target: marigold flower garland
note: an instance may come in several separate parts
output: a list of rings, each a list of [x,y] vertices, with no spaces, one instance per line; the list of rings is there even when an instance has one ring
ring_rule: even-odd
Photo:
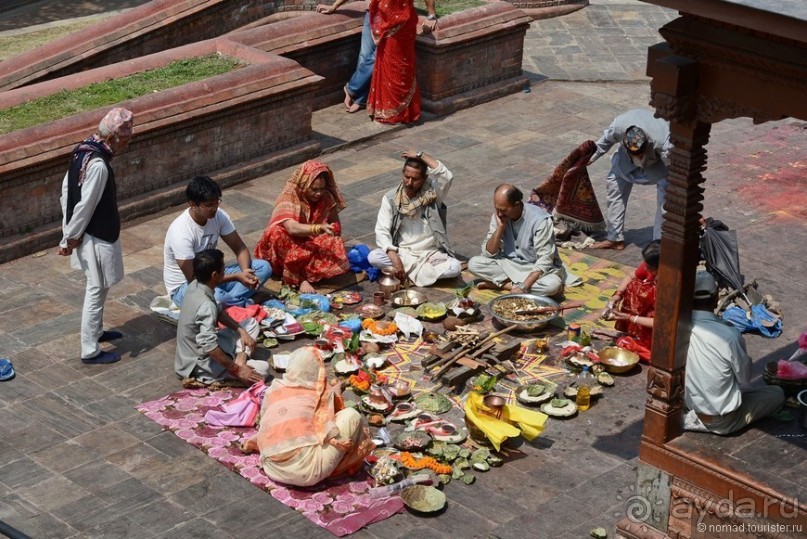
[[[393,335],[398,331],[397,325],[393,322],[379,321],[369,318],[365,318],[362,323],[362,327],[374,334],[384,336]]]

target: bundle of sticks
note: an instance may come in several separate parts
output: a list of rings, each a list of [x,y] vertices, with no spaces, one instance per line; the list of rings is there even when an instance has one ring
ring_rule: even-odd
[[[459,347],[454,343],[437,352],[445,354],[441,357],[436,354],[424,359],[423,364],[426,371],[434,371],[431,375],[431,380],[436,380],[440,378],[450,369],[463,359],[468,360],[475,361],[489,353],[496,344],[494,340],[519,326],[514,324],[494,333],[487,332],[481,333],[474,339],[459,345]]]

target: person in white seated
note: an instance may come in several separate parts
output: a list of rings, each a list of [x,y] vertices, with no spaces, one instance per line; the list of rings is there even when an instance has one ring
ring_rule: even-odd
[[[236,257],[236,262],[226,266],[224,276],[214,291],[216,301],[225,306],[244,306],[256,292],[271,277],[272,269],[268,261],[251,258],[251,253],[238,233],[229,215],[220,208],[222,193],[221,187],[209,176],[197,176],[190,181],[186,189],[188,208],[173,221],[166,233],[163,252],[164,257],[163,278],[166,291],[175,305],[181,309],[188,285],[193,279],[192,268],[194,256],[204,250],[217,248],[219,239],[224,241]]]
[[[249,349],[254,350],[260,329],[254,318],[247,318],[240,325],[225,312],[215,299],[214,291],[225,275],[224,255],[219,249],[208,249],[197,254],[193,260],[193,279],[187,288],[177,327],[177,339],[175,359],[175,373],[182,378],[191,378],[206,384],[228,380],[240,380],[246,387],[265,379],[269,372],[269,362],[249,359]],[[219,323],[225,325],[223,329],[218,328]]]
[[[375,230],[377,248],[368,253],[368,263],[377,268],[393,267],[397,278],[403,283],[407,276],[416,286],[425,287],[434,284],[437,280],[458,277],[463,266],[455,257],[446,233],[446,206],[444,202],[453,181],[453,175],[444,165],[429,154],[406,149],[402,154],[405,160],[400,184],[384,195],[378,215]]]
[[[685,370],[685,403],[689,411],[685,417],[684,430],[706,431],[721,435],[726,435],[737,431],[760,419],[777,413],[784,404],[785,396],[781,387],[772,385],[749,388],[752,361],[746,350],[745,341],[738,330],[714,314],[718,301],[718,288],[715,280],[709,272],[701,271],[696,276],[692,317],[692,326]]]
[[[568,275],[556,248],[552,216],[543,209],[531,204],[524,205],[522,191],[511,184],[501,184],[494,191],[494,212],[491,218],[489,231],[482,245],[482,255],[470,258],[467,269],[482,282],[477,283],[480,289],[489,288],[505,290],[514,293],[531,293],[544,296],[558,296],[562,294]]]

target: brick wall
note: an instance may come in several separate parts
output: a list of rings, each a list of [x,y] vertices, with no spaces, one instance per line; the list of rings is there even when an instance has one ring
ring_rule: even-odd
[[[188,178],[200,174],[210,174],[228,185],[247,180],[319,154],[319,144],[313,140],[311,127],[312,101],[322,79],[290,59],[249,50],[223,39],[198,43],[183,49],[188,56],[206,55],[216,50],[235,57],[249,58],[253,65],[204,80],[121,103],[135,113],[135,135],[128,150],[113,161],[118,183],[118,198],[124,218],[159,210],[180,202]],[[1,261],[6,261],[57,243],[60,236],[61,210],[59,204],[60,187],[73,146],[95,130],[107,108],[81,114],[40,126],[0,136],[0,196],[4,201],[4,211],[0,215]],[[154,56],[80,74],[85,78],[103,78],[140,71],[138,62],[154,62]],[[7,106],[5,94],[0,94],[0,107]]]
[[[447,114],[456,110],[521,90],[527,85],[527,79],[522,73],[523,45],[525,34],[532,19],[506,2],[492,2],[487,5],[457,13],[442,18],[435,34],[419,36],[417,42],[417,71],[421,92],[423,110],[437,114]]]
[[[0,93],[0,110],[32,98],[164,65],[175,59],[218,52],[239,58],[252,65],[235,71],[126,102],[136,115],[135,137],[128,151],[114,161],[119,183],[119,200],[124,217],[143,215],[182,202],[182,192],[188,179],[197,174],[211,174],[225,185],[240,182],[304,160],[319,153],[319,145],[312,138],[311,111],[342,101],[342,89],[356,65],[365,3],[347,4],[337,15],[304,14],[288,17],[277,14],[251,22],[248,27],[214,40],[208,40]],[[521,71],[524,35],[531,19],[507,2],[494,2],[442,18],[435,34],[417,37],[417,71],[424,110],[439,115],[522,90],[528,81]],[[52,123],[0,136],[0,194],[8,210],[0,215],[1,262],[57,243],[61,213],[58,201],[60,186],[72,147],[92,132],[107,109],[84,113]],[[220,2],[200,2],[221,8]],[[165,25],[179,29],[171,20]],[[152,4],[172,4],[157,0]]]

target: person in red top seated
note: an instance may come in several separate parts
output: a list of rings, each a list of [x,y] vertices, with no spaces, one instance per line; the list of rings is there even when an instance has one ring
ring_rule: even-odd
[[[312,283],[340,275],[349,270],[349,264],[341,233],[341,228],[338,213],[347,206],[337,186],[331,169],[322,162],[311,160],[297,168],[277,199],[268,225],[254,251],[254,257],[269,261],[273,269],[282,275],[283,283],[299,288],[301,293],[316,293]]]
[[[631,276],[626,277],[613,295],[607,311],[608,319],[616,320],[615,328],[631,337],[637,346],[622,346],[632,349],[639,354],[643,360],[649,361],[652,341],[657,284],[656,279],[659,265],[660,241],[653,241],[642,250],[643,261]]]

